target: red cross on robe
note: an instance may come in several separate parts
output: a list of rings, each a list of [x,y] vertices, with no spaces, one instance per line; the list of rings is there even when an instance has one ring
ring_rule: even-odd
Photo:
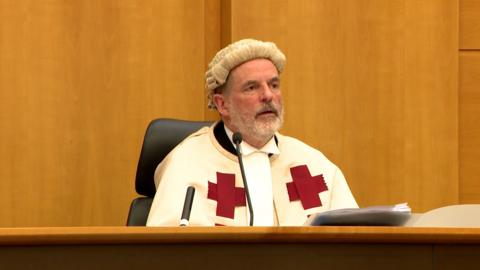
[[[286,183],[290,201],[295,201],[300,200],[304,209],[308,209],[316,207],[322,206],[322,203],[319,197],[319,193],[323,192],[328,190],[327,186],[324,180],[323,175],[318,175],[312,177],[306,164],[290,168],[291,173],[293,182]]]
[[[229,174],[217,172],[217,184],[208,181],[208,191],[207,198],[217,201],[216,215],[219,216],[234,219],[235,206],[246,206],[245,192],[243,188],[239,187],[235,187],[235,174]]]

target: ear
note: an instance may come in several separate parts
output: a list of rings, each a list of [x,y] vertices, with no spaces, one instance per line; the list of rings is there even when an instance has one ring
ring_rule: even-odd
[[[228,116],[229,112],[228,108],[227,103],[223,94],[218,94],[218,93],[213,95],[213,101],[219,113],[223,116]]]

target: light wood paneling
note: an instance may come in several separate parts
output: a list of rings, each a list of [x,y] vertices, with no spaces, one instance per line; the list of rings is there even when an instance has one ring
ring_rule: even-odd
[[[204,70],[202,74],[208,69],[208,65],[211,60],[215,55],[222,47],[222,18],[224,19],[225,16],[222,17],[222,6],[221,2],[224,0],[205,0],[205,45],[206,47],[204,63]],[[215,121],[220,119],[218,112],[215,110],[205,109],[204,120]],[[209,107],[208,106],[208,102],[206,96],[207,92],[204,86],[205,96],[203,99],[205,108]],[[204,83],[201,85],[203,86],[206,84]]]
[[[27,1],[0,0],[0,173],[0,226],[31,226],[118,225],[125,224],[129,204],[134,195],[134,175],[144,131],[149,121],[157,117],[171,117],[189,119],[204,119],[204,103],[203,78],[206,54],[211,46],[205,36],[205,13],[209,10],[203,1],[178,0],[174,1]]]
[[[480,169],[478,165],[480,161],[480,130],[479,126],[480,120],[480,52],[480,1],[476,0],[461,0],[459,7],[459,19],[460,25],[459,38],[461,51],[459,53],[460,64],[459,69],[459,174],[460,178],[459,193],[460,203],[480,203]]]
[[[460,189],[459,191],[461,203],[480,203],[480,109],[480,51],[472,52],[460,52],[459,95],[459,102],[460,106],[459,115],[459,158],[460,180]]]
[[[255,0],[86,1],[20,1],[0,0],[0,159],[0,226],[79,226],[124,224],[130,200],[134,197],[134,174],[145,127],[152,118],[217,119],[216,112],[205,111],[204,74],[206,65],[218,48],[231,40],[248,37],[275,41],[285,52],[288,58],[283,84],[287,120],[283,132],[301,139],[321,150],[344,171],[361,206],[409,201],[417,212],[458,202],[457,113],[458,0],[436,0],[298,1]],[[461,200],[468,200],[474,180],[461,183]],[[477,11],[462,8],[479,1],[462,0],[461,14]],[[468,149],[466,156],[466,173],[475,158]]]
[[[480,0],[460,0],[459,5],[459,19],[460,33],[459,37],[460,49],[480,49]]]
[[[373,0],[369,1],[279,1],[275,0],[255,1],[232,1],[231,8],[232,15],[231,32],[233,40],[249,37],[274,41],[287,54],[287,65],[282,81],[282,88],[286,110],[286,121],[283,132],[301,139],[322,151],[343,170],[356,197],[361,206],[409,201],[415,211],[422,211],[458,202],[457,70],[458,66],[458,2],[449,0],[433,1],[398,0],[394,1]]]

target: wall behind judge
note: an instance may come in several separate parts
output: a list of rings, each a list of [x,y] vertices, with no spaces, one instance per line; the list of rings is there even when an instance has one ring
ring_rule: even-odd
[[[4,206],[0,212],[0,226],[52,226],[121,225],[125,223],[129,203],[134,197],[134,176],[144,130],[150,120],[159,116],[199,120],[216,118],[216,114],[205,110],[203,74],[207,63],[217,49],[233,40],[246,37],[273,40],[288,56],[282,84],[286,109],[286,122],[282,132],[299,138],[320,149],[343,170],[357,199],[361,206],[409,201],[416,212],[458,202],[463,181],[459,179],[458,132],[459,117],[458,96],[458,1],[446,0],[290,1],[254,0],[86,1],[78,2],[24,0],[20,1],[0,0],[0,203]],[[480,199],[480,192],[472,196]]]
[[[129,203],[135,195],[134,179],[137,162],[145,128],[149,121],[157,117],[170,117],[201,120],[204,116],[203,72],[206,55],[211,46],[218,47],[211,32],[211,17],[204,14],[215,8],[205,1],[72,1],[54,0],[48,1],[26,0],[16,1],[0,0],[0,187],[0,226],[61,226],[84,225],[125,225]]]
[[[256,1],[231,1],[231,35],[233,40],[251,36],[275,41],[287,54],[287,65],[282,87],[285,99],[287,121],[283,131],[310,143],[320,149],[343,170],[355,195],[361,206],[408,201],[416,212],[458,202],[457,110],[458,26],[458,2],[449,0],[439,1],[384,0],[358,1],[278,1],[274,0]]]
[[[459,171],[460,183],[459,198],[462,203],[480,203],[480,97],[480,0],[461,0],[459,7],[460,20],[459,23],[459,84],[459,152]]]

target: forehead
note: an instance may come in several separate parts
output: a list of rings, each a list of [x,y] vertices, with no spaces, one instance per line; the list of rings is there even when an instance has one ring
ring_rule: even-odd
[[[231,77],[232,83],[242,83],[246,81],[256,81],[269,80],[275,77],[278,77],[278,71],[275,66],[270,60],[266,59],[254,59],[241,64],[231,71],[229,77]]]

